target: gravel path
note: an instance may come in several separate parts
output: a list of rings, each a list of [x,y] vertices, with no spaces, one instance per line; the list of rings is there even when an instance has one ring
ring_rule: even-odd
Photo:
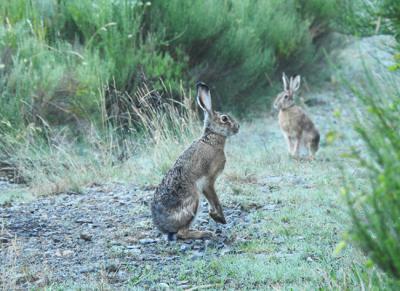
[[[224,209],[229,224],[221,228],[208,217],[207,203],[203,201],[201,210],[194,227],[216,231],[215,239],[169,243],[152,227],[149,206],[153,191],[131,186],[113,184],[104,186],[97,185],[90,188],[83,194],[72,193],[39,199],[31,203],[17,204],[7,207],[0,207],[0,254],[2,281],[3,286],[24,288],[45,286],[51,282],[82,282],[103,280],[112,286],[119,286],[127,283],[147,263],[161,266],[166,263],[179,260],[184,256],[194,260],[211,256],[222,255],[230,251],[229,245],[238,238],[231,235],[230,228],[244,226],[248,220],[246,212],[238,206]],[[137,284],[145,286],[147,281],[143,280]]]

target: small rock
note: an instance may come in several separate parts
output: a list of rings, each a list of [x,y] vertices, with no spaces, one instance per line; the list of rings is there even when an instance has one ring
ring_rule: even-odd
[[[141,247],[137,245],[129,245],[125,247],[128,249],[138,249]]]
[[[189,248],[190,247],[186,244],[182,244],[180,247],[180,251],[182,252],[186,252]]]
[[[85,241],[92,241],[92,236],[86,233],[81,233],[80,236],[81,239]]]
[[[53,242],[56,243],[62,242],[60,241],[62,240],[58,237],[56,237],[52,238]]]
[[[200,250],[204,248],[204,246],[199,244],[194,244],[196,245],[193,245],[192,249],[195,250]]]
[[[57,250],[55,253],[56,256],[59,257],[67,257],[72,255],[75,253],[71,250]]]
[[[5,237],[0,237],[0,243],[6,243],[10,242],[10,239]]]
[[[75,220],[76,223],[83,224],[87,223],[89,224],[93,223],[93,221],[89,219],[81,218],[79,218]]]
[[[91,273],[96,271],[96,268],[94,267],[86,267],[88,268],[83,268],[78,271],[81,273]]]
[[[269,211],[274,210],[276,209],[276,205],[274,204],[270,204],[266,205],[261,209]]]
[[[156,240],[148,238],[143,238],[145,239],[141,239],[140,238],[139,243],[145,245],[154,243],[158,242]]]
[[[308,257],[306,258],[307,262],[313,262],[314,260],[310,257]]]
[[[118,271],[119,269],[119,268],[116,264],[112,263],[111,263],[105,267],[105,270],[109,273],[114,273]]]
[[[129,252],[130,254],[135,255],[140,255],[142,253],[141,249],[137,248],[133,249],[130,249]]]

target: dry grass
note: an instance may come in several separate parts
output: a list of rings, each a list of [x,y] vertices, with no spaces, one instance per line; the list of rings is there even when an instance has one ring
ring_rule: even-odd
[[[2,135],[2,145],[1,152],[4,160],[13,165],[27,183],[29,192],[36,196],[53,194],[70,191],[79,192],[83,188],[93,183],[101,183],[105,181],[132,179],[139,184],[153,183],[160,175],[166,171],[179,152],[193,140],[196,134],[202,132],[198,113],[195,109],[193,96],[186,94],[183,89],[180,100],[161,96],[156,105],[153,101],[154,91],[144,86],[135,97],[139,105],[130,104],[132,116],[127,117],[131,120],[135,120],[135,124],[127,127],[111,128],[106,123],[118,119],[118,116],[103,117],[105,124],[101,130],[92,126],[86,126],[84,136],[76,137],[74,133],[62,128],[52,128],[47,125],[43,127],[29,126],[24,132],[17,136]]]

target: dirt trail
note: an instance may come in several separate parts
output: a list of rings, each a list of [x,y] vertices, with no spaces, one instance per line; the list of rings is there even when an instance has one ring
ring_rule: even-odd
[[[203,240],[169,243],[153,228],[148,207],[153,191],[146,191],[134,186],[113,184],[104,186],[93,186],[82,194],[72,193],[39,199],[29,204],[20,204],[0,209],[0,224],[2,228],[0,235],[0,259],[3,278],[0,278],[6,286],[16,285],[20,287],[45,286],[50,282],[82,282],[102,279],[115,286],[125,283],[141,269],[145,261],[161,267],[169,262],[179,260],[182,254],[189,255],[193,259],[222,255],[230,251],[229,245],[239,239],[244,240],[248,238],[240,238],[229,231],[233,225],[246,225],[247,213],[238,206],[226,207],[225,212],[229,224],[221,228],[208,218],[206,203],[204,202],[195,226],[201,229],[216,231],[216,237],[211,240]],[[5,270],[15,270],[9,273]]]

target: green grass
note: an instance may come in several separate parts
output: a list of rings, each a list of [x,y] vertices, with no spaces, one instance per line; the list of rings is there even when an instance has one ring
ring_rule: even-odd
[[[72,191],[81,192],[93,183],[113,182],[132,183],[142,186],[156,186],[180,153],[201,133],[201,122],[191,92],[182,93],[186,83],[201,77],[216,87],[215,102],[225,108],[265,108],[272,97],[263,91],[277,68],[296,72],[313,60],[316,39],[331,28],[331,21],[338,15],[333,1],[255,1],[196,1],[190,6],[178,1],[154,1],[149,5],[131,1],[101,1],[100,6],[88,1],[16,1],[0,3],[0,14],[7,17],[0,29],[0,103],[5,106],[0,107],[0,158],[16,167],[28,183],[26,188],[10,188],[0,193],[0,204],[6,204],[10,201],[28,201],[38,196]],[[330,99],[329,105],[311,110],[313,118],[321,131],[323,144],[315,162],[299,162],[289,158],[276,119],[258,114],[257,118],[241,122],[241,132],[229,140],[227,146],[227,165],[217,184],[217,191],[225,207],[236,205],[249,212],[250,223],[236,226],[232,232],[236,238],[229,253],[217,258],[192,261],[188,255],[181,255],[180,264],[166,266],[160,273],[156,265],[149,263],[136,271],[126,286],[139,287],[145,279],[151,287],[160,287],[160,281],[176,287],[179,281],[188,281],[190,285],[215,289],[347,289],[394,289],[389,280],[360,251],[347,241],[350,222],[342,189],[345,185],[343,174],[351,176],[356,187],[367,187],[368,175],[353,161],[347,158],[350,145],[359,144],[358,138],[348,125],[352,123],[348,110]],[[139,109],[128,102],[143,101],[155,88],[164,94],[165,108],[159,111],[150,106]],[[343,13],[344,20],[360,33],[369,35],[373,30],[369,17],[359,19],[352,14]],[[99,282],[51,284],[47,289],[111,288],[105,277]],[[135,96],[145,83],[138,80],[143,69],[152,87]],[[149,210],[142,205],[132,209],[132,216]],[[109,94],[105,89],[112,86],[117,88]]]
[[[368,267],[368,261],[360,251],[349,243],[344,249],[338,250],[346,236],[350,220],[347,214],[345,200],[341,194],[344,183],[341,168],[352,174],[357,184],[364,184],[366,177],[352,160],[340,156],[348,151],[348,146],[354,142],[355,134],[345,126],[347,119],[339,119],[334,113],[338,108],[329,106],[315,108],[311,113],[323,136],[332,131],[342,132],[343,136],[322,147],[315,162],[299,162],[288,157],[285,142],[279,130],[276,118],[262,116],[252,121],[242,122],[240,133],[229,139],[226,150],[227,162],[225,170],[217,182],[217,191],[225,207],[239,205],[249,213],[249,223],[236,225],[230,232],[235,238],[228,254],[204,260],[191,260],[190,254],[180,254],[179,245],[168,250],[161,250],[161,256],[180,255],[179,263],[165,265],[161,272],[157,265],[150,262],[135,271],[130,281],[125,283],[127,287],[143,286],[160,287],[160,283],[166,282],[172,288],[178,287],[180,281],[187,281],[190,286],[203,286],[214,289],[277,289],[281,290],[340,289],[353,289],[363,285],[366,289],[383,287],[389,288],[383,275],[374,268]],[[160,144],[154,144],[147,148],[147,155],[142,151],[115,169],[114,175],[107,177],[107,181],[113,180],[134,182],[143,185],[156,185],[181,151],[189,144],[192,137],[201,134],[201,124],[195,121],[190,135],[184,138],[169,134],[171,139],[163,140],[163,147],[159,148]],[[59,289],[100,288],[109,288],[106,277],[102,283],[93,282],[69,284],[65,282]],[[148,211],[147,207],[139,206],[132,209],[132,216]],[[165,152],[164,146],[169,149],[168,154],[157,156],[157,152]]]

